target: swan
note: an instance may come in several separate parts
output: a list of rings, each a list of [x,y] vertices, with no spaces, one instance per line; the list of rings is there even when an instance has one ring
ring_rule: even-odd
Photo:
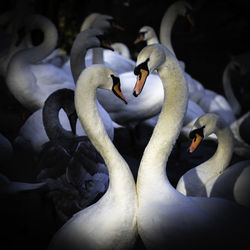
[[[210,197],[215,196],[225,198],[229,197],[240,204],[250,207],[250,187],[246,181],[246,180],[250,178],[250,161],[241,161],[229,166],[233,152],[233,136],[228,125],[216,114],[208,113],[197,119],[190,133],[190,137],[193,139],[192,144],[189,149],[190,153],[194,151],[202,140],[206,138],[209,134],[214,133],[216,134],[218,141],[218,146],[214,155],[210,159],[196,167],[186,172],[180,179],[177,185],[176,189],[185,195],[192,196],[201,196]]]
[[[19,130],[19,134],[15,140],[15,144],[24,147],[21,145],[28,145],[30,150],[37,153],[41,152],[43,145],[50,140],[49,139],[44,128],[42,120],[42,108],[41,108],[28,117],[28,118]],[[71,51],[71,64],[73,76],[72,76],[77,82],[78,77],[83,69],[85,68],[85,63],[83,59],[85,57],[87,49],[93,47],[97,46],[101,46],[102,42],[100,37],[103,33],[95,29],[89,29],[79,33],[74,42]],[[110,117],[107,111],[97,102],[99,112],[101,116],[104,123],[105,128],[112,141],[114,137],[114,129],[113,122]],[[59,110],[59,116],[60,122],[66,130],[71,130],[71,127],[68,118],[66,114],[63,110]],[[80,123],[79,119],[77,119],[76,128],[76,134],[84,136],[86,134]]]
[[[97,111],[95,97],[96,88],[100,87],[114,92],[119,97],[125,101],[123,96],[120,91],[120,84],[119,79],[113,71],[105,66],[96,64],[88,67],[81,74],[77,82],[75,97],[75,104],[78,116],[90,140],[102,156],[109,171],[109,188],[99,201],[75,214],[70,220],[63,225],[55,235],[49,245],[49,249],[128,249],[132,248],[135,241],[137,233],[136,222],[136,202],[137,204],[135,185],[133,177],[128,165],[113,145],[106,133]]]
[[[108,49],[103,50],[102,48],[96,48],[88,51],[86,55],[85,61],[87,67],[92,64],[97,64],[102,63],[111,68],[119,74],[120,73],[131,71],[135,68],[135,63],[133,60],[118,53],[113,52]],[[86,17],[81,26],[80,32],[92,28],[96,29],[107,32],[106,31],[112,28],[121,29],[121,28],[116,22],[112,16],[102,14],[98,13],[93,13]],[[70,61],[68,61],[63,65],[63,69],[68,73],[71,73],[70,66]]]
[[[149,76],[148,80],[154,82],[155,89],[148,85],[145,89],[144,93],[140,97],[136,99],[134,98],[132,93],[133,87],[133,83],[136,78],[132,71],[120,74],[119,73],[119,77],[122,85],[122,91],[128,103],[127,105],[123,105],[113,94],[108,91],[101,89],[97,89],[97,97],[98,101],[101,105],[108,113],[113,121],[121,125],[133,128],[138,122],[145,119],[153,116],[159,113],[161,106],[163,98],[163,91],[159,92],[160,88],[162,91],[162,86],[161,81],[159,77],[155,75]],[[100,42],[96,37],[90,40],[90,35],[96,32],[95,29],[89,29],[88,33],[89,35],[87,42],[82,43],[85,41],[82,34],[86,34],[87,30],[80,32],[76,38],[72,47],[71,52],[71,69],[73,77],[76,80],[84,67],[85,69],[85,63],[82,59],[86,52],[86,49],[90,47],[90,43],[97,46],[100,46]],[[100,30],[98,34],[102,34]],[[81,53],[80,53],[82,49],[84,51]]]
[[[74,91],[69,89],[59,89],[50,95],[45,102],[43,110],[43,121],[45,129],[50,141],[45,144],[39,156],[37,168],[37,180],[47,183],[48,187],[47,196],[52,200],[61,223],[65,223],[73,214],[89,205],[99,197],[106,191],[108,184],[108,172],[103,160],[98,154],[86,136],[76,136],[74,135],[77,116],[74,103]],[[65,130],[60,123],[58,113],[62,107],[68,116],[72,128],[72,132]]]
[[[137,220],[138,231],[141,238],[145,245],[149,249],[182,249],[187,247],[193,249],[210,248],[230,246],[239,246],[243,242],[247,243],[249,236],[249,209],[230,201],[218,198],[190,197],[185,196],[179,192],[170,184],[166,174],[166,165],[173,146],[180,132],[187,107],[188,97],[188,92],[183,71],[178,62],[171,52],[161,44],[154,44],[144,47],[138,56],[135,72],[138,78],[134,90],[134,95],[138,96],[142,90],[148,74],[156,70],[161,78],[164,86],[164,91],[165,97],[159,119],[148,144],[145,149],[139,167],[136,186],[138,203]]]
[[[213,112],[223,117],[226,122],[230,124],[235,121],[235,117],[233,113],[230,105],[224,97],[213,91],[208,89],[205,89],[202,84],[195,79],[190,76],[186,71],[185,76],[188,85],[189,93],[189,98],[200,106],[200,107],[205,113],[209,112]],[[190,20],[189,12],[191,8],[190,4],[185,1],[176,1],[167,9],[162,19],[160,27],[160,42],[164,45],[175,55],[171,42],[171,32],[178,15],[185,16]],[[159,42],[155,32],[152,27],[148,26],[144,26],[139,30],[139,35],[135,41],[137,43],[143,40],[147,42],[147,45]],[[181,66],[185,69],[185,65],[180,61]],[[194,118],[198,118],[198,116]]]
[[[119,74],[126,72],[132,71],[134,69],[135,65],[135,61],[129,58],[124,56],[117,53],[112,52],[109,50],[104,50],[101,48],[95,48],[97,49],[93,49],[93,58],[92,63],[103,63],[111,68],[116,72]],[[86,18],[81,27],[81,31],[87,28],[95,28],[103,30],[106,30],[111,28],[122,29],[116,22],[112,16],[105,15],[98,13],[93,13],[88,17]]]
[[[10,61],[8,67],[6,79],[6,83],[10,91],[21,104],[29,110],[33,112],[43,107],[44,102],[49,95],[54,91],[60,88],[67,88],[74,89],[75,87],[71,77],[61,69],[51,64],[38,63],[50,54],[55,48],[57,41],[57,31],[55,25],[50,20],[43,16],[39,15],[34,15],[28,18],[29,29],[31,30],[37,28],[42,30],[44,35],[44,40],[40,45],[30,48],[23,49],[15,54]]]

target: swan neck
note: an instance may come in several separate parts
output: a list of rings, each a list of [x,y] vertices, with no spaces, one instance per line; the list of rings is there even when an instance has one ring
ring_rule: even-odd
[[[169,156],[182,128],[183,120],[186,112],[188,100],[188,93],[186,83],[184,77],[183,72],[175,58],[172,55],[168,61],[166,67],[162,67],[157,71],[163,83],[164,89],[164,101],[160,115],[150,140],[144,152],[139,169],[137,182],[138,192],[141,197],[146,196],[149,190],[161,190],[167,183],[167,187],[164,190],[168,192],[168,197],[172,196],[173,198],[174,189],[169,182],[166,175],[166,166]]]
[[[222,79],[224,92],[227,99],[233,111],[236,116],[240,115],[241,111],[241,107],[240,104],[236,98],[233,92],[232,85],[231,86],[230,69],[231,69],[230,64],[228,64],[225,69],[223,73],[223,77]]]
[[[93,51],[92,63],[95,64],[104,64],[104,62],[103,49],[101,48],[94,48]]]
[[[156,35],[155,36],[147,40],[147,45],[156,44],[160,43],[159,42],[159,41]]]
[[[163,17],[161,22],[160,29],[160,42],[165,46],[175,55],[172,45],[171,41],[171,37],[172,29],[177,18],[177,13],[175,9],[170,7],[171,8],[168,8]]]
[[[64,94],[53,96],[53,98],[47,99],[44,105],[43,110],[43,122],[45,130],[49,139],[52,140],[70,139],[74,139],[75,137],[72,133],[72,132],[65,130],[62,126],[59,119],[59,112],[65,102],[65,98],[67,101],[67,103],[72,102],[73,105],[74,101],[73,92],[72,95],[68,95]]]
[[[74,42],[72,46],[72,47],[70,55],[70,65],[73,78],[75,83],[76,83],[77,80],[80,74],[86,67],[85,62],[85,58],[87,51],[89,48],[86,44],[85,40],[87,39],[83,40],[82,35],[84,33],[79,33]]]
[[[55,26],[51,21],[39,16],[40,17],[35,17],[36,21],[32,28],[36,28],[40,29],[43,33],[44,37],[43,41],[40,45],[24,50],[22,54],[23,58],[27,58],[25,59],[30,63],[34,63],[39,62],[45,58],[50,55],[55,48],[57,44],[58,36],[57,30]]]
[[[224,171],[229,165],[232,157],[233,151],[233,137],[231,132],[229,128],[226,125],[226,127],[219,129],[215,132],[216,136],[217,136],[218,144],[215,154],[206,162],[200,165],[201,166],[197,168],[207,169],[206,173],[210,173],[211,175],[212,176],[217,175]]]
[[[80,80],[78,80],[75,93],[75,104],[78,116],[85,131],[93,145],[102,156],[108,169],[109,173],[109,192],[118,196],[128,197],[128,195],[133,195],[135,192],[135,185],[133,177],[131,172],[126,162],[119,153],[111,141],[105,130],[105,129],[98,112],[96,96],[96,89],[98,86],[93,80],[92,78],[87,75],[87,69],[81,73]]]

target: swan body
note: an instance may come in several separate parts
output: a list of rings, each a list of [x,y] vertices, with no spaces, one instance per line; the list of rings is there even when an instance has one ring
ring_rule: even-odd
[[[42,30],[44,34],[44,39],[42,43],[35,47],[25,49],[18,52],[14,55],[9,63],[6,81],[8,87],[10,91],[20,103],[28,109],[33,112],[43,107],[44,102],[51,93],[60,88],[68,88],[73,89],[75,88],[74,83],[69,75],[59,68],[51,64],[38,63],[50,54],[55,48],[57,40],[57,31],[55,26],[46,18],[40,15],[30,16],[32,21],[30,28],[38,28]]]
[[[218,146],[214,155],[210,159],[185,173],[180,179],[177,185],[177,190],[185,195],[192,196],[203,196],[208,197],[215,196],[224,198],[228,198],[232,193],[231,199],[238,202],[242,205],[250,207],[250,201],[249,197],[250,193],[250,186],[245,180],[249,178],[250,168],[250,161],[246,161],[238,162],[230,166],[229,167],[233,152],[233,137],[229,127],[223,120],[219,119],[219,116],[211,113],[207,113],[197,119],[190,134],[196,138],[192,144],[194,148],[190,147],[190,150],[193,150],[199,145],[196,143],[200,134],[203,140],[212,133],[216,134],[218,141]]]
[[[30,149],[36,152],[40,152],[44,143],[48,142],[49,140],[44,128],[42,120],[42,108],[30,115],[30,117],[28,118],[20,129],[19,134],[15,141],[15,143],[20,145],[23,144],[29,145]],[[76,82],[81,72],[85,68],[85,64],[83,58],[85,57],[87,48],[91,48],[96,46],[100,46],[101,42],[96,36],[102,34],[102,32],[95,29],[90,29],[82,32],[77,36],[74,43],[72,47],[71,54],[72,81]],[[97,103],[98,109],[106,130],[111,140],[113,140],[114,134],[114,129],[113,122],[108,113],[102,106],[98,101]],[[62,124],[63,128],[67,130],[71,130],[68,118],[66,114],[63,110],[59,110],[59,116],[60,124]],[[80,136],[84,136],[86,134],[78,118],[76,125],[76,134]]]
[[[183,72],[177,60],[164,46],[157,44],[146,46],[139,54],[137,60],[137,66],[134,72],[139,75],[134,91],[135,95],[139,95],[145,81],[142,68],[150,73],[156,70],[161,78],[164,86],[165,97],[159,119],[148,144],[144,151],[139,168],[137,180],[137,188],[138,206],[137,219],[138,231],[145,245],[149,249],[181,249],[187,246],[196,249],[200,249],[205,244],[207,248],[235,244],[237,245],[241,240],[246,242],[249,234],[249,210],[233,202],[217,198],[187,197],[178,192],[169,182],[166,173],[166,165],[173,146],[180,132],[187,107],[188,97],[188,91]]]
[[[48,249],[131,249],[136,239],[137,232],[136,225],[136,196],[134,179],[128,165],[115,148],[106,133],[97,111],[95,98],[95,91],[97,87],[101,87],[110,90],[118,88],[112,84],[118,84],[117,79],[113,71],[102,65],[94,65],[85,69],[81,74],[78,80],[75,95],[75,104],[78,116],[90,140],[102,156],[109,171],[109,188],[99,201],[75,214],[68,222],[62,226],[53,238]]]

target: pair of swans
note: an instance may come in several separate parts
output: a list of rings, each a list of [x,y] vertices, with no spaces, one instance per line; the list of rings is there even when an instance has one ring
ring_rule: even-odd
[[[229,126],[215,114],[209,113],[202,116],[197,119],[191,132],[190,131],[190,136],[193,140],[190,148],[190,152],[193,152],[202,140],[207,138],[210,134],[215,133],[218,140],[218,145],[215,154],[209,160],[186,172],[180,179],[177,185],[176,189],[180,192],[186,195],[191,196],[220,197],[233,200],[242,205],[250,207],[250,186],[248,180],[250,177],[250,160],[241,161],[229,166],[233,153],[233,136]]]
[[[114,72],[102,65],[91,66],[83,71],[78,80],[75,95],[75,102],[78,115],[84,128],[93,144],[102,156],[108,168],[110,176],[110,182],[107,192],[98,202],[74,215],[55,235],[50,244],[48,249],[80,249],[84,247],[88,249],[128,249],[133,246],[138,231],[147,249],[179,249],[188,246],[197,249],[204,248],[204,243],[208,247],[237,245],[239,247],[241,243],[245,244],[249,237],[249,210],[233,202],[218,198],[186,197],[173,188],[166,177],[166,164],[174,144],[180,132],[188,103],[188,92],[183,71],[175,57],[162,45],[156,44],[145,47],[138,56],[135,72],[139,77],[134,89],[134,95],[138,96],[141,92],[148,74],[156,70],[162,79],[165,97],[160,116],[151,138],[144,152],[140,165],[137,180],[136,191],[134,180],[128,166],[108,137],[97,112],[95,100],[95,89],[99,87],[117,91],[121,87],[114,87],[112,82],[117,82]]]

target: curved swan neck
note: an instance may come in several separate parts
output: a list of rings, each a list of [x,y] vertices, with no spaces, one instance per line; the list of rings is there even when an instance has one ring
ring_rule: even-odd
[[[177,14],[176,7],[173,5],[169,7],[165,13],[162,19],[160,27],[160,42],[165,46],[175,55],[172,45],[171,40],[171,35],[172,29],[177,18],[178,12]]]
[[[233,92],[232,86],[231,83],[230,74],[231,64],[229,63],[226,67],[223,73],[223,81],[222,79],[223,84],[223,88],[228,101],[229,102],[232,109],[235,115],[240,115],[241,111],[241,107],[240,104],[236,98]]]
[[[137,185],[138,191],[147,195],[148,190],[157,188],[157,187],[168,184],[166,173],[166,163],[177,138],[180,132],[187,107],[188,99],[188,92],[182,69],[180,68],[179,64],[173,55],[169,55],[166,60],[166,63],[158,69],[158,73],[163,83],[164,89],[164,101],[157,125],[155,127],[150,140],[144,152],[140,165],[138,174]],[[164,190],[167,191],[174,189],[172,188],[168,188]]]
[[[70,56],[70,65],[73,78],[75,83],[76,83],[79,76],[82,71],[86,68],[85,61],[85,57],[88,49],[93,47],[88,43],[84,32],[80,32],[77,36],[72,46]]]
[[[55,48],[57,44],[58,36],[57,30],[55,26],[50,20],[45,17],[39,15],[35,15],[28,19],[32,22],[30,30],[34,29],[38,29],[42,31],[43,35],[43,42],[39,45],[25,50],[21,52],[22,58],[26,61],[30,63],[35,63],[40,61],[47,57]]]
[[[159,41],[156,35],[155,37],[153,37],[147,40],[147,45],[156,44],[154,43],[159,43]]]
[[[103,82],[96,82],[94,78],[98,76],[98,71],[94,72],[95,76],[88,74],[89,70],[93,70],[96,66],[90,66],[83,71],[78,79],[75,94],[75,104],[78,116],[85,131],[93,145],[102,156],[108,169],[109,173],[109,191],[118,195],[119,197],[124,195],[126,197],[136,191],[131,192],[127,190],[132,188],[135,189],[135,186],[132,174],[126,162],[121,156],[111,141],[105,130],[104,126],[100,118],[97,107],[96,92],[96,88]]]
[[[74,139],[75,137],[72,133],[72,132],[65,130],[62,126],[59,119],[59,112],[61,108],[65,108],[65,110],[74,110],[74,91],[69,89],[62,89],[58,91],[49,96],[45,102],[43,109],[43,122],[45,129],[46,132],[50,140],[55,140]]]
[[[207,169],[206,173],[210,173],[211,175],[212,176],[217,175],[224,171],[229,165],[232,157],[233,151],[233,136],[230,130],[226,125],[224,128],[218,129],[215,133],[217,137],[218,143],[218,145],[215,154],[208,160],[202,164],[197,167],[197,170],[202,169],[202,170],[206,170]]]

